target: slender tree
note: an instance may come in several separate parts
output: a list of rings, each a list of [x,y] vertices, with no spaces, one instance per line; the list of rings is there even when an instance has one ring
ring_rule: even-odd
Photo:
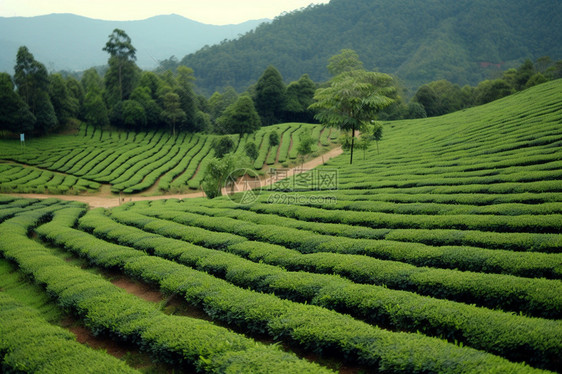
[[[97,127],[102,128],[109,125],[109,121],[108,112],[107,108],[103,100],[101,93],[93,90],[86,94],[84,101],[83,108],[83,116],[86,122],[92,125]]]
[[[270,125],[279,121],[286,106],[286,88],[281,75],[275,67],[269,66],[264,72],[256,84],[255,101],[257,111],[261,118],[264,125]]]
[[[180,123],[186,119],[186,113],[180,108],[180,97],[176,93],[170,92],[165,95],[164,100],[164,109],[161,114],[163,120],[171,126],[173,135],[175,136],[176,130],[176,124]]]
[[[196,104],[196,96],[193,89],[194,75],[193,69],[183,66],[179,66],[177,70],[176,80],[177,84],[174,91],[179,97],[181,110],[185,113],[185,117],[179,122],[180,127],[189,131],[196,131],[195,121],[197,109]]]
[[[51,100],[48,93],[49,87],[49,77],[46,69],[44,65],[34,59],[34,57],[25,46],[19,48],[16,59],[14,80],[16,84],[18,93],[28,106],[31,112],[36,117],[35,130],[40,133],[45,133],[53,129],[57,126],[57,120]]]
[[[317,111],[315,118],[325,125],[351,131],[351,144],[350,165],[353,161],[353,152],[356,130],[361,130],[363,126],[373,120],[378,112],[393,102],[392,96],[396,93],[392,83],[392,78],[386,74],[361,70],[352,70],[343,72],[331,79],[329,87],[317,89],[314,97],[315,101],[309,108]]]
[[[217,124],[223,129],[224,133],[238,134],[242,135],[246,133],[251,133],[260,128],[260,119],[258,113],[257,113],[252,100],[249,96],[243,95],[233,104],[226,108],[223,115],[217,119]]]
[[[19,133],[24,132],[28,132],[32,130],[36,119],[29,109],[28,105],[23,100],[14,90],[14,86],[11,77],[6,73],[0,73],[0,130],[5,130]]]
[[[377,154],[379,154],[379,142],[382,138],[383,132],[383,125],[379,123],[375,123],[372,132],[372,139],[375,140],[377,148]]]
[[[106,86],[116,98],[118,102],[128,98],[134,87],[134,82],[138,73],[138,69],[134,62],[136,59],[136,50],[132,45],[130,37],[122,29],[114,29],[108,40],[103,50],[110,54],[109,63],[109,69],[106,75]]]
[[[315,84],[306,73],[297,81],[290,83],[287,88],[287,96],[286,113],[285,118],[290,121],[309,122],[313,121],[313,113],[307,108],[313,103],[313,99],[316,88]]]
[[[300,142],[297,149],[298,154],[301,158],[301,164],[304,165],[304,161],[305,157],[311,153],[312,153],[312,148],[315,142],[315,140],[308,134],[306,134],[301,137]]]

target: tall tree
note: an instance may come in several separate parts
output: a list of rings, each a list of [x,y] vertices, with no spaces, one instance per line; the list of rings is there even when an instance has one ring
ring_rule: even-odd
[[[309,108],[317,111],[315,118],[325,125],[351,131],[351,144],[350,165],[353,161],[353,150],[355,139],[355,132],[374,119],[378,112],[393,102],[392,98],[395,94],[395,89],[392,83],[392,78],[386,74],[361,70],[352,70],[343,72],[331,79],[329,87],[317,89],[314,97],[315,101]]]
[[[97,127],[102,128],[109,125],[109,121],[108,112],[107,108],[103,100],[101,93],[93,90],[86,94],[84,101],[82,113],[85,121],[90,124]]]
[[[98,93],[102,93],[104,89],[104,84],[103,80],[100,76],[95,68],[91,68],[83,72],[81,80],[81,84],[86,94],[90,92],[94,91]]]
[[[313,113],[308,108],[314,101],[313,97],[316,89],[316,85],[308,75],[304,74],[298,81],[292,82],[288,85],[286,93],[287,97],[286,112],[286,119],[290,121],[299,122],[311,122],[313,119]]]
[[[133,91],[130,96],[130,99],[138,102],[143,108],[146,114],[147,126],[151,128],[156,128],[160,125],[161,121],[161,115],[162,109],[155,100],[151,97],[151,91],[149,87],[138,85]]]
[[[260,128],[260,119],[252,100],[249,96],[243,95],[233,104],[226,108],[222,116],[217,119],[217,124],[223,129],[224,133],[229,133],[240,134],[241,136],[246,133],[251,133]]]
[[[211,122],[216,125],[216,120],[222,115],[227,107],[235,103],[238,98],[238,94],[235,89],[231,87],[227,87],[223,93],[216,92],[210,97],[208,102],[209,106],[209,111]],[[214,132],[221,133],[221,128],[216,128]]]
[[[255,105],[264,125],[270,125],[280,121],[281,117],[286,105],[286,88],[281,75],[277,69],[270,65],[264,72],[257,82],[255,96]]]
[[[180,123],[186,119],[186,114],[181,108],[180,97],[176,93],[170,92],[165,95],[164,100],[164,109],[161,114],[162,119],[172,128],[172,132],[175,137],[176,131],[176,124]]]
[[[377,154],[379,154],[379,142],[382,138],[383,134],[383,125],[380,123],[375,123],[373,127],[372,134],[372,139],[376,141],[377,150]]]
[[[79,102],[75,99],[71,95],[67,87],[66,81],[64,79],[61,74],[53,74],[49,76],[49,95],[59,124],[64,125],[70,118],[74,118],[77,116],[79,109]]]
[[[14,90],[14,86],[10,75],[6,73],[0,73],[0,130],[5,130],[15,132],[17,133],[28,132],[32,130],[36,119],[29,109],[28,105],[23,100]]]
[[[55,128],[57,124],[57,120],[51,100],[48,93],[49,85],[49,79],[47,71],[44,65],[36,60],[26,47],[23,46],[19,48],[16,59],[15,72],[14,79],[17,86],[18,93],[29,107],[32,113],[36,117],[35,130],[40,133],[45,133]]]
[[[196,104],[196,96],[193,89],[194,73],[192,69],[184,66],[179,66],[177,70],[176,81],[177,85],[174,91],[178,96],[180,101],[180,107],[185,115],[179,123],[180,127],[188,131],[194,131],[201,130],[196,128],[195,123],[196,113],[197,109]]]
[[[135,82],[139,73],[134,61],[136,60],[136,50],[132,45],[130,37],[122,29],[116,29],[109,35],[109,39],[105,46],[102,50],[110,54],[109,63],[109,69],[106,74],[105,79],[107,88],[110,92],[113,101],[121,101],[127,99],[133,90]]]
[[[41,134],[46,134],[56,129],[59,123],[58,122],[56,114],[48,93],[45,91],[40,91],[36,100],[36,108],[34,114],[36,118],[36,122],[35,131]]]

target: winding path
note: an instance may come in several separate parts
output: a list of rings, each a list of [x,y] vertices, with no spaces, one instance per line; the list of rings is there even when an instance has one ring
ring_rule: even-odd
[[[39,194],[8,194],[8,195],[27,198],[35,198],[39,199],[54,198],[62,200],[76,201],[85,203],[94,208],[100,207],[107,208],[117,207],[122,202],[166,199],[175,198],[180,199],[205,197],[204,192],[199,191],[187,194],[170,194],[154,196],[142,196],[142,193],[131,195],[127,195],[123,196],[121,202],[119,197],[110,195],[106,193],[86,195],[61,195]],[[324,163],[334,157],[341,155],[343,151],[341,147],[337,147],[322,155],[308,161],[302,165],[288,170],[287,177],[292,176],[316,167]],[[261,187],[266,186],[276,181],[271,181],[262,185]]]

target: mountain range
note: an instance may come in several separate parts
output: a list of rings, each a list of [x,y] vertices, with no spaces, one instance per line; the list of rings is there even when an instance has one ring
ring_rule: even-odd
[[[562,0],[332,0],[326,4],[315,5],[278,17],[237,39],[197,51],[185,57],[181,63],[194,69],[198,87],[206,89],[208,94],[230,85],[240,91],[255,82],[269,65],[275,65],[287,83],[296,80],[306,72],[316,83],[329,79],[328,59],[343,49],[355,49],[366,68],[395,75],[410,92],[422,84],[441,79],[446,79],[459,85],[476,84],[481,80],[499,76],[503,70],[518,66],[527,58],[533,60],[548,55],[554,60],[562,59]]]
[[[91,67],[107,64],[108,54],[102,50],[114,28],[121,28],[131,37],[133,46],[137,49],[137,64],[144,69],[155,69],[160,61],[175,56],[179,59],[207,45],[211,45],[225,40],[239,37],[268,19],[248,21],[240,24],[219,26],[200,23],[178,15],[162,15],[138,21],[110,21],[98,20],[70,14],[52,14],[38,17],[0,17],[0,71],[13,73],[18,48],[23,45],[27,46],[37,60],[43,63],[51,71],[67,70],[72,71],[81,71]]]
[[[144,69],[154,69],[161,60],[167,60],[167,67],[174,67],[169,57],[176,56],[178,63],[194,69],[197,89],[208,95],[232,85],[239,93],[256,82],[269,65],[276,67],[288,84],[306,73],[316,82],[323,82],[330,78],[327,68],[328,59],[343,49],[355,49],[367,69],[393,74],[410,95],[422,84],[443,78],[460,85],[475,85],[482,80],[498,77],[506,69],[519,66],[524,60],[548,56],[553,60],[562,59],[562,0],[332,0],[326,4],[317,4],[279,16],[272,20],[255,20],[236,25],[218,26],[204,24],[176,15],[159,16],[140,21],[103,21],[67,14],[57,14],[27,18],[0,18],[0,70],[12,73],[18,47],[24,45],[51,71],[67,70],[78,71],[107,63],[108,56],[102,49],[114,27],[126,30],[137,50],[137,64]]]

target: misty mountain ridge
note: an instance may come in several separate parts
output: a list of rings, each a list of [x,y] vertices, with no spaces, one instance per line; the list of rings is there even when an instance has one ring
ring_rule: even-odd
[[[518,66],[527,58],[533,61],[542,56],[549,56],[554,60],[562,59],[562,0],[529,1],[525,0],[332,0],[326,4],[313,5],[277,18],[234,40],[202,49],[183,58],[180,64],[194,68],[198,87],[209,94],[230,85],[240,91],[252,85],[269,65],[276,66],[286,82],[296,81],[304,72],[317,83],[331,78],[327,69],[328,59],[343,49],[355,49],[367,69],[393,74],[413,93],[422,84],[441,79],[446,79],[461,86],[466,84],[475,85],[480,81],[500,76],[501,71]]]
[[[108,54],[102,50],[112,31],[116,28],[122,29],[131,37],[133,46],[137,49],[137,65],[144,69],[155,69],[160,61],[175,56],[180,59],[187,54],[192,53],[207,45],[212,45],[227,39],[237,38],[269,19],[254,20],[232,25],[213,25],[201,23],[176,14],[155,16],[144,20],[132,21],[108,21],[89,18],[72,14],[51,14],[37,17],[0,17],[0,71],[13,73],[18,47],[26,45],[36,59],[44,64],[51,71],[67,70],[72,71],[81,71],[91,67],[107,64]]]

